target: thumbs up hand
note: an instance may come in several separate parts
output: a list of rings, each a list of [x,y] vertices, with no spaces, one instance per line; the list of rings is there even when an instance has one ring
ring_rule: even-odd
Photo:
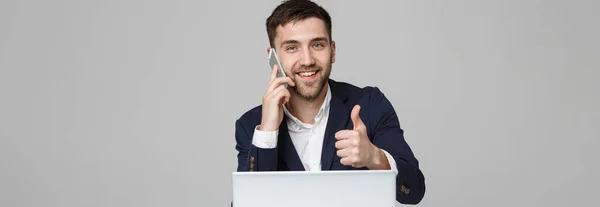
[[[357,168],[366,167],[370,169],[379,169],[382,165],[382,159],[387,160],[381,150],[373,144],[370,141],[367,135],[366,127],[359,116],[360,109],[360,105],[355,105],[351,113],[351,117],[354,128],[353,130],[341,130],[336,133],[335,137],[338,141],[334,144],[337,149],[337,156],[341,157],[341,164]]]

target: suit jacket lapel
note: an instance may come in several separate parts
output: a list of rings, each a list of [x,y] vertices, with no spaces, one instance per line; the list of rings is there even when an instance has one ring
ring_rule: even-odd
[[[330,105],[329,118],[328,118],[326,130],[323,144],[321,161],[322,167],[321,165],[322,170],[332,170],[332,163],[334,156],[338,156],[336,154],[335,142],[337,141],[334,134],[341,130],[346,129],[349,121],[350,112],[345,103],[346,98],[345,94],[341,93],[342,91],[335,90],[335,86],[331,88],[332,93],[332,97]],[[333,85],[331,81],[329,85],[330,87]]]
[[[283,116],[285,117],[280,125],[278,138],[281,145],[279,148],[279,153],[281,157],[285,163],[288,167],[290,171],[305,171],[304,167],[302,163],[294,146],[288,131],[287,124],[287,117]]]

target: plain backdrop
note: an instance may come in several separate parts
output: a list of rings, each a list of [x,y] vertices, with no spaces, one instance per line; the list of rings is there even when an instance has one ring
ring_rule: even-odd
[[[236,168],[234,122],[241,114],[260,103],[269,78],[265,19],[280,1],[272,0],[249,1],[63,0],[1,0],[0,5],[0,206],[8,207],[228,206],[231,199],[231,174]],[[331,78],[361,86],[378,86],[392,102],[398,114],[408,142],[419,160],[426,178],[427,190],[422,206],[598,206],[600,114],[600,31],[599,0],[523,0],[493,1],[471,0],[379,0],[363,1],[317,0],[333,17],[333,37],[337,42],[338,54]]]

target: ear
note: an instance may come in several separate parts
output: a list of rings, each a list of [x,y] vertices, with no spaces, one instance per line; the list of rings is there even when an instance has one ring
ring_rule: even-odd
[[[268,47],[267,50],[267,55],[269,55],[271,47]]]
[[[335,63],[336,49],[336,45],[335,41],[332,40],[331,45],[331,63]]]

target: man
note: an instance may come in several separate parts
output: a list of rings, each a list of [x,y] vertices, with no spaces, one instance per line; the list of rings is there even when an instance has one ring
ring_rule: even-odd
[[[276,78],[277,65],[271,70],[270,81],[262,98],[262,105],[256,107],[243,114],[236,122],[236,148],[238,152],[238,164],[237,171],[302,171],[339,170],[393,170],[397,176],[397,188],[396,201],[405,204],[418,204],[422,199],[425,192],[424,177],[410,148],[404,139],[398,118],[391,104],[379,89],[375,87],[360,88],[346,83],[335,81],[329,78],[332,66],[335,61],[336,45],[332,39],[331,28],[331,18],[325,10],[316,4],[307,0],[290,0],[279,5],[266,20],[267,31],[271,47],[276,50],[287,76]]]

